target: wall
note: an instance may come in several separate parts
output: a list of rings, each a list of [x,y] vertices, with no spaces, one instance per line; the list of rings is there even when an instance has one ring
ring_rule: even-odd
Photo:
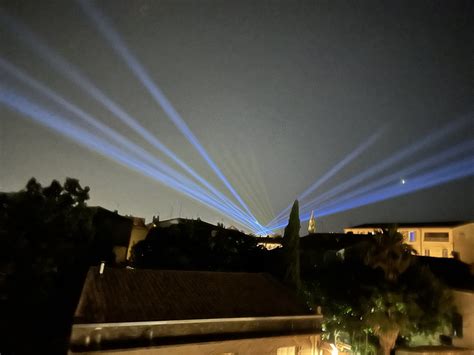
[[[471,223],[458,227],[454,229],[454,250],[458,252],[461,260],[464,262],[469,264],[474,263],[474,223]]]
[[[463,334],[462,338],[453,337],[453,345],[472,349],[474,354],[474,291],[462,290],[454,290],[453,292],[454,302],[457,308],[458,313],[462,315]]]
[[[447,250],[447,257],[452,257],[453,245],[453,228],[441,228],[422,228],[422,240],[421,249],[419,255],[429,256],[433,257],[443,257],[443,249]],[[448,233],[448,241],[425,241],[425,233]],[[424,252],[429,249],[429,255]]]
[[[148,233],[148,228],[144,225],[133,225],[130,236],[129,244],[128,247],[126,257],[127,260],[130,260],[133,246],[140,241],[145,239]]]
[[[284,349],[282,348],[295,347],[294,355],[315,355],[319,354],[318,345],[320,341],[320,337],[317,333],[313,335],[301,335],[270,337],[221,341],[154,347],[134,349],[106,350],[92,352],[95,354],[105,354],[116,355],[120,354],[133,355],[225,355],[275,355],[285,353],[285,350],[291,350],[285,354],[292,355],[291,349]],[[280,347],[280,352],[277,351]]]

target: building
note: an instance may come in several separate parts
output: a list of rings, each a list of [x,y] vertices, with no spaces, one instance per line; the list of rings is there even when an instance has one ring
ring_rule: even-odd
[[[316,314],[299,301],[293,293],[268,274],[258,273],[210,272],[105,268],[101,274],[99,268],[93,266],[88,272],[76,312],[70,340],[70,354],[84,352],[96,354],[187,354],[239,354],[310,355],[318,353],[322,315]]]
[[[128,217],[120,215],[116,212],[113,212],[101,207],[89,207],[94,212],[93,223],[95,231],[95,237],[99,245],[101,257],[109,263],[121,263],[125,262],[130,242],[130,238],[133,228],[133,221]]]
[[[405,242],[413,247],[419,255],[427,256],[448,258],[455,257],[467,263],[474,263],[474,222],[453,221],[453,222],[412,223],[396,223],[398,231],[405,237]],[[372,224],[365,224],[343,229],[345,233],[362,234],[371,234],[383,228],[387,228],[395,224],[381,223],[376,223]]]
[[[279,248],[283,247],[282,246],[282,237],[274,237],[268,236],[266,237],[254,237],[254,238],[257,242],[257,246],[261,246],[267,250],[271,250]]]
[[[309,234],[313,234],[316,233],[316,221],[314,217],[314,211],[312,211],[311,214],[310,218],[308,222],[308,232]]]
[[[130,260],[132,254],[132,250],[135,244],[145,239],[149,231],[150,227],[145,224],[145,219],[137,217],[129,216],[128,218],[132,220],[133,224],[131,230],[128,244],[126,254],[126,260]]]

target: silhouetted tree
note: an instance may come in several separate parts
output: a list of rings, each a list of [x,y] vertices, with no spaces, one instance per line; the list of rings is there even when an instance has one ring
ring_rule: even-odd
[[[283,258],[285,266],[284,279],[285,283],[295,288],[296,290],[300,290],[301,285],[300,272],[299,237],[300,226],[298,201],[295,200],[290,213],[288,224],[285,228],[282,241],[283,251]]]
[[[34,351],[53,353],[66,350],[68,329],[82,284],[82,278],[89,264],[93,239],[92,213],[86,206],[89,188],[80,186],[78,180],[67,178],[63,186],[55,179],[49,186],[43,187],[33,178],[28,181],[25,189],[15,193],[0,193],[0,277],[0,328],[1,335],[0,352],[13,349],[18,353]],[[28,342],[23,338],[28,333]],[[59,347],[54,349],[53,342]]]

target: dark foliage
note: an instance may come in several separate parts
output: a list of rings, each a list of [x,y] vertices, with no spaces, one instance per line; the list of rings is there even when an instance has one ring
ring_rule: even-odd
[[[338,251],[319,252],[320,261],[313,260],[317,266],[305,273],[305,284],[312,303],[322,305],[325,316],[325,330],[333,339],[338,337],[351,343],[357,351],[368,352],[379,344],[384,353],[388,353],[395,343],[397,337],[408,342],[411,335],[422,333],[431,334],[440,331],[449,323],[453,310],[452,304],[448,290],[426,267],[419,263],[408,245],[404,244],[402,236],[394,230],[385,230],[376,235],[362,238],[359,242]]]
[[[134,266],[145,268],[152,268],[186,270],[246,271],[250,272],[265,271],[269,268],[267,264],[271,258],[266,250],[257,245],[257,241],[253,238],[238,231],[226,229],[220,226],[214,226],[198,220],[190,220],[184,223],[170,226],[166,228],[155,228],[151,230],[146,239],[138,243],[133,250],[133,262]]]
[[[297,199],[293,205],[290,214],[288,224],[285,228],[282,242],[283,248],[283,259],[285,267],[284,280],[286,284],[298,291],[301,287],[300,272],[300,265],[299,244],[300,240],[299,233],[300,229],[299,210],[299,205]]]
[[[92,221],[92,212],[86,205],[89,189],[81,187],[78,180],[68,178],[62,186],[57,180],[44,188],[33,177],[22,191],[15,193],[0,193],[0,275],[0,350],[1,354],[16,353],[65,353],[67,348],[67,339],[72,317],[88,266],[95,262]]]

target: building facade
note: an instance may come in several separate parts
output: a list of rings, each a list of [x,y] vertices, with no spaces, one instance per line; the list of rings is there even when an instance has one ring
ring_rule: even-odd
[[[413,247],[419,255],[425,256],[451,258],[455,257],[467,263],[474,263],[474,222],[437,222],[433,223],[401,223],[397,224],[397,230],[404,236],[405,242]],[[365,224],[343,229],[345,233],[362,234],[372,234],[383,228],[388,228],[391,224],[383,223],[378,224]]]

